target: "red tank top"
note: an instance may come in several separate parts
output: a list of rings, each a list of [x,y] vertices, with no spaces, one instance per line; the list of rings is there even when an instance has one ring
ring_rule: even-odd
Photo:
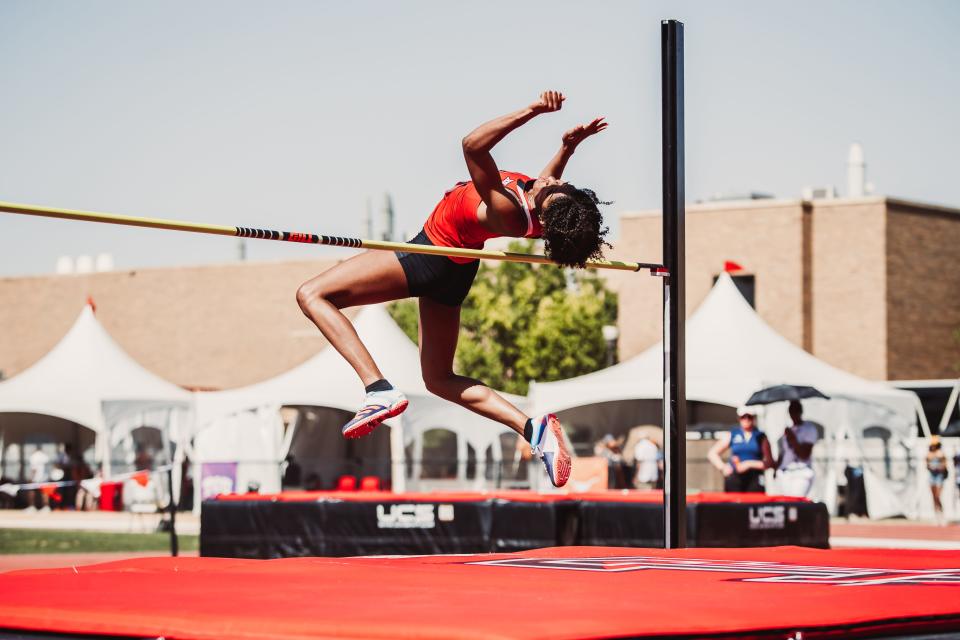
[[[424,231],[434,245],[450,247],[481,249],[487,239],[498,237],[499,234],[484,229],[479,222],[477,215],[477,208],[481,202],[481,198],[472,182],[462,182],[446,192],[443,198],[436,206],[424,225]],[[542,233],[542,226],[539,220],[528,208],[522,185],[532,181],[532,178],[520,173],[500,171],[502,182],[506,189],[517,194],[526,217],[527,227],[524,237],[539,238]],[[474,261],[468,258],[449,257],[454,261],[461,264]]]

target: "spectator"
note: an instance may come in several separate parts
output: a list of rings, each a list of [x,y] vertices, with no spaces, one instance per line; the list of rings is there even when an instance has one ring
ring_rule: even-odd
[[[292,454],[288,454],[285,458],[284,465],[285,467],[282,476],[282,486],[284,489],[289,488],[300,488],[302,475],[302,470],[300,466],[295,460]]]
[[[76,510],[91,510],[96,508],[96,497],[92,488],[92,484],[84,482],[93,478],[93,472],[82,456],[77,456],[74,461],[72,479],[76,483],[74,486],[75,493],[74,504]]]
[[[722,435],[708,453],[708,459],[724,476],[724,490],[728,492],[765,492],[764,471],[773,467],[773,460],[769,441],[764,433],[756,428],[756,412],[748,407],[741,407],[738,411],[739,426]],[[720,456],[729,449],[729,459],[725,464]]]
[[[844,475],[846,480],[845,511],[848,520],[854,517],[868,517],[866,498],[865,484],[862,466],[852,466],[847,462],[845,468]]]
[[[608,488],[626,488],[626,477],[624,471],[624,463],[621,446],[621,442],[611,434],[607,434],[595,445],[595,452],[597,456],[606,459],[608,467]]]
[[[140,471],[145,470],[149,471],[153,470],[154,458],[150,450],[145,446],[137,444],[134,461],[134,467],[136,471]]]
[[[29,482],[34,483],[44,483],[50,481],[50,457],[38,446],[28,459],[29,465]],[[39,500],[41,510],[50,511],[50,503],[49,496],[40,490],[36,490],[33,498],[30,502],[28,509],[36,509]]]
[[[634,456],[636,471],[634,477],[634,487],[642,490],[650,490],[656,487],[659,476],[659,447],[647,436],[642,436],[634,448]]]
[[[954,478],[956,486],[955,496],[956,496],[958,501],[960,501],[960,450],[958,450],[953,459],[954,471]]]
[[[181,464],[181,485],[179,499],[178,510],[183,511],[189,511],[193,510],[194,492],[193,471],[191,462],[186,455]]]
[[[935,520],[942,526],[946,524],[941,499],[942,490],[948,474],[947,465],[947,459],[941,448],[941,444],[938,436],[932,436],[926,460],[929,479],[929,484],[933,500]]]
[[[779,458],[777,462],[777,472],[779,476],[780,493],[785,496],[808,497],[813,484],[815,474],[812,464],[812,450],[818,438],[817,428],[813,423],[802,419],[803,411],[800,401],[792,400],[789,406],[789,414],[793,425],[787,426],[778,442]]]
[[[307,491],[316,491],[322,489],[320,476],[316,472],[312,472],[307,474],[304,482],[304,489]]]
[[[664,489],[664,480],[665,482],[664,473],[665,466],[664,459],[664,453],[663,449],[658,449],[657,459],[658,471],[658,478],[657,483],[655,489]]]
[[[11,509],[16,508],[16,499],[18,491],[17,483],[11,478],[4,476],[0,476],[0,509]]]
[[[69,443],[65,443],[58,452],[55,461],[55,466],[56,474],[60,480],[74,482],[78,479],[75,477],[77,461],[73,446]],[[77,491],[76,484],[67,484],[59,488],[62,498],[60,508],[66,509],[74,507]]]

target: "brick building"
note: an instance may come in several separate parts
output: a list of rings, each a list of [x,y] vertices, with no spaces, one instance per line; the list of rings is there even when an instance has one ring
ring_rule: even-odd
[[[687,312],[693,313],[727,260],[743,266],[740,277],[762,318],[782,335],[827,362],[861,376],[874,379],[914,379],[956,377],[960,363],[960,345],[952,335],[960,326],[960,210],[880,197],[850,199],[738,201],[687,205]],[[328,259],[117,271],[97,274],[0,278],[0,370],[6,378],[17,374],[48,352],[67,331],[90,295],[98,305],[98,318],[121,346],[145,367],[173,383],[192,388],[217,389],[232,388],[267,379],[308,359],[327,344],[300,312],[294,298],[298,284],[335,263]],[[659,341],[661,333],[661,291],[659,279],[643,274],[604,272],[620,293],[620,358],[625,359]],[[657,261],[662,253],[659,212],[623,214],[621,236],[611,257]]]
[[[744,267],[737,276],[761,317],[786,338],[827,362],[862,377],[879,380],[957,377],[960,364],[960,344],[954,334],[960,327],[960,210],[884,197],[843,199],[730,201],[686,206],[687,311],[690,315],[704,298],[727,260]],[[620,357],[624,360],[657,342],[661,336],[661,289],[658,279],[630,274],[614,274],[610,280],[620,292]],[[660,261],[662,245],[660,212],[624,213],[616,257]]]
[[[98,319],[114,339],[142,366],[171,382],[188,388],[221,389],[243,386],[275,376],[310,358],[327,344],[313,325],[303,316],[294,297],[299,284],[336,263],[331,260],[250,263],[240,262],[224,265],[132,270],[87,274],[0,278],[0,370],[6,378],[12,377],[41,358],[65,335],[90,296],[96,302]]]

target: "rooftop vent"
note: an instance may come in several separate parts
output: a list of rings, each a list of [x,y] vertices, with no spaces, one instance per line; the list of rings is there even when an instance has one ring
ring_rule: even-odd
[[[101,253],[95,257],[88,255],[81,255],[74,258],[71,256],[60,256],[57,260],[55,268],[55,274],[62,275],[96,273],[112,271],[114,268],[114,260],[112,254],[106,253]]]
[[[707,198],[705,202],[719,202],[732,201],[755,200],[773,199],[775,195],[767,193],[754,191],[746,192],[716,193]]]
[[[821,187],[805,187],[802,191],[802,198],[805,200],[833,199],[838,197],[837,191],[834,186],[823,186]]]
[[[874,191],[874,185],[866,180],[866,165],[864,151],[860,144],[855,142],[851,144],[848,155],[847,166],[847,196],[852,198],[871,195]]]

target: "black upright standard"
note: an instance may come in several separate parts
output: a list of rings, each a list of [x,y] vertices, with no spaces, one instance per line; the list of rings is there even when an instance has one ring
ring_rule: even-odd
[[[169,493],[169,502],[168,506],[170,518],[169,527],[171,556],[175,557],[178,556],[178,540],[176,530],[176,515],[177,505],[174,496],[173,467],[171,464],[167,470],[167,474]]]
[[[664,20],[661,26],[662,95],[663,260],[667,274],[664,280],[664,318],[663,322],[664,372],[663,407],[665,458],[664,499],[664,546],[669,549],[686,547],[686,446],[685,337],[685,285],[684,262],[685,258],[684,149],[683,30],[683,24],[675,20]]]

